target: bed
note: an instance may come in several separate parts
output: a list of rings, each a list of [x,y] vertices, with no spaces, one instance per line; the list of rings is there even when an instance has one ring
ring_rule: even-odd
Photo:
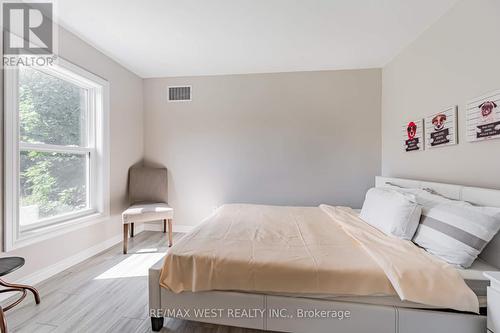
[[[175,260],[175,251],[149,269],[149,306],[154,330],[158,330],[163,325],[163,316],[228,325],[275,331],[292,332],[395,332],[408,333],[425,331],[482,332],[486,331],[486,316],[468,311],[472,307],[460,309],[460,298],[454,299],[453,290],[461,288],[460,281],[465,282],[476,295],[480,307],[484,309],[487,281],[482,272],[497,269],[500,265],[500,236],[497,235],[470,269],[447,272],[452,288],[443,284],[439,287],[451,302],[443,303],[429,295],[425,302],[411,302],[412,284],[402,286],[406,301],[402,301],[398,294],[379,277],[380,271],[369,265],[344,263],[350,272],[354,271],[358,275],[349,275],[335,276],[337,283],[331,284],[328,275],[315,274],[324,278],[320,289],[314,289],[321,282],[309,283],[308,269],[289,271],[295,274],[291,279],[274,279],[280,283],[271,287],[258,284],[254,281],[274,281],[270,279],[253,279],[240,275],[245,269],[244,263],[237,263],[222,271],[227,272],[226,276],[204,277],[202,272],[218,272],[203,265],[203,256],[198,257],[197,266],[191,262],[183,270],[182,263]],[[375,186],[383,187],[389,184],[417,188],[430,188],[442,195],[486,206],[500,206],[500,191],[452,185],[391,178],[377,177]],[[267,264],[260,263],[251,275],[269,276],[273,274],[273,268],[266,271]],[[358,287],[356,294],[343,295],[341,285],[349,285]],[[295,268],[307,265],[307,261],[301,264],[300,257],[294,267],[293,245],[287,261]],[[163,270],[165,266],[187,274],[179,278]],[[183,253],[201,251],[189,246],[190,242],[184,241]],[[210,244],[204,244],[208,259],[212,254]],[[229,249],[224,253],[230,259],[233,250]],[[360,272],[366,273],[367,279],[362,279]],[[459,282],[454,276],[457,272],[461,277]],[[198,272],[188,271],[193,267],[197,267]],[[219,264],[226,264],[229,260],[221,260]],[[413,280],[414,284],[418,285],[420,280]],[[207,265],[215,261],[205,260]],[[195,232],[185,237],[194,237]],[[270,245],[269,253],[275,250]],[[309,214],[317,214],[315,209]],[[284,275],[289,267],[284,267]],[[238,220],[236,215],[230,219]],[[195,272],[201,277],[197,280]],[[321,294],[320,290],[329,290]]]

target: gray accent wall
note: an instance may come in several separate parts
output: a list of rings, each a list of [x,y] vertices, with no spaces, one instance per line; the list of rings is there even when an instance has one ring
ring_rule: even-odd
[[[360,207],[367,189],[374,186],[375,176],[380,174],[381,156],[381,69],[307,72],[144,79],[145,140],[145,158],[147,163],[163,165],[169,169],[169,202],[175,210],[174,224],[189,225],[198,224],[217,207],[224,203],[250,203],[288,205],[317,205],[322,203]],[[192,102],[167,102],[168,86],[192,85]]]
[[[382,136],[382,172],[384,176],[408,178],[500,189],[500,139],[473,143],[466,142],[465,131],[465,105],[468,100],[496,90],[500,90],[500,45],[499,41],[500,23],[498,16],[500,12],[500,0],[462,0],[383,69]],[[402,148],[401,129],[406,121],[418,119],[452,105],[459,105],[458,118],[459,142],[457,146],[438,148],[421,152],[405,153]]]

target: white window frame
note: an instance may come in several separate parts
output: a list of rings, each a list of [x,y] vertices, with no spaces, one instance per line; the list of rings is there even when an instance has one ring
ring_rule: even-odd
[[[18,97],[18,83],[19,73],[18,68],[4,68],[4,89],[5,135],[4,146],[5,156],[5,192],[4,237],[5,251],[16,249],[78,229],[89,225],[101,222],[110,216],[109,192],[109,82],[59,57],[56,65],[44,67],[36,67],[35,69],[85,88],[89,91],[88,98],[88,131],[93,131],[87,134],[87,147],[62,146],[45,144],[20,143],[19,126]],[[90,208],[41,220],[32,229],[24,227],[21,234],[19,222],[19,189],[20,163],[19,158],[21,149],[27,149],[34,148],[38,151],[46,150],[52,152],[87,154],[90,156],[89,173],[87,188]]]

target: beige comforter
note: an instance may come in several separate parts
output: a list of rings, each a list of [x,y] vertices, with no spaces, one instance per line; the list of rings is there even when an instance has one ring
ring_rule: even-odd
[[[357,296],[398,295],[401,299],[434,306],[478,313],[478,300],[454,268],[428,254],[410,242],[387,236],[364,222],[349,208],[325,206],[315,207],[287,207],[235,204],[223,206],[193,231],[184,237],[168,251],[160,279],[160,285],[177,293],[184,291],[232,290],[236,291],[306,294],[328,294]]]

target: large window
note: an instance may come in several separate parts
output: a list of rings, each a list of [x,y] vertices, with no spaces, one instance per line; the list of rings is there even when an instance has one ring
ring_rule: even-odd
[[[59,229],[81,223],[107,215],[108,208],[107,179],[107,98],[108,90],[106,81],[62,60],[59,65],[41,68],[21,66],[15,69],[7,69],[5,77],[6,97],[6,147],[6,241],[7,249],[17,247],[37,240],[50,234]]]

